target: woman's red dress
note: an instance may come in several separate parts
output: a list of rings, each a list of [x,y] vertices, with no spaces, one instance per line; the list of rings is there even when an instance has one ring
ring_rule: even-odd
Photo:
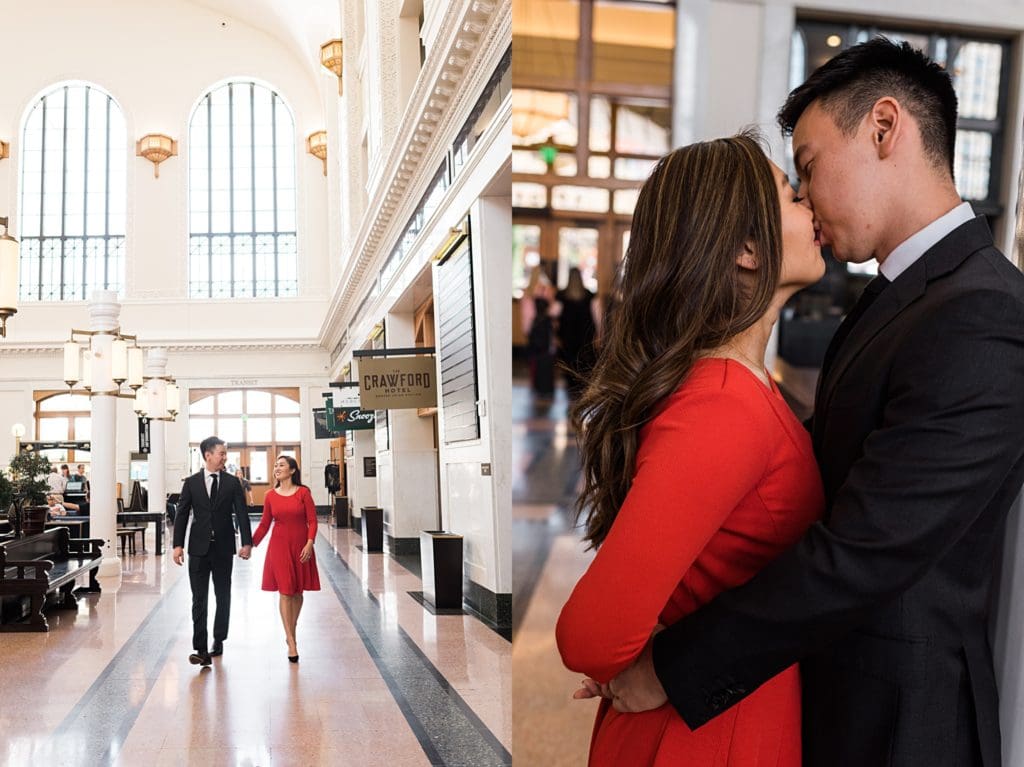
[[[609,534],[563,609],[557,627],[558,646],[567,667],[605,683],[622,671],[640,654],[657,624],[670,625],[726,590],[742,584],[798,540],[823,511],[823,491],[809,436],[773,385],[770,389],[742,364],[726,359],[703,359],[662,409],[642,430],[633,484]],[[801,767],[800,672],[795,664],[698,730],[691,731],[670,705],[639,714],[618,714],[605,699],[599,707],[590,750],[591,767],[679,767]]]
[[[293,495],[284,496],[271,489],[265,496],[261,521],[253,536],[253,543],[256,547],[273,526],[264,567],[262,590],[279,592],[285,595],[293,595],[308,591],[321,590],[314,551],[310,559],[304,563],[300,562],[301,551],[308,541],[314,538],[317,524],[315,506],[309,489],[301,485]]]

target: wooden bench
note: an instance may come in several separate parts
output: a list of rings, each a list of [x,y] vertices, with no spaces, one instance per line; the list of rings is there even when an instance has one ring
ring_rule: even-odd
[[[88,593],[97,593],[101,590],[96,577],[102,556],[103,541],[98,539],[71,539],[68,528],[58,527],[39,534],[0,543],[0,596],[31,597],[30,610],[27,620],[0,623],[0,631],[49,631],[49,626],[42,612],[48,593],[57,592],[59,609],[74,609],[77,605],[74,582],[79,575],[89,572],[89,585],[78,590]]]
[[[141,532],[144,538],[146,526],[129,526],[120,528],[116,531],[120,541],[121,551],[121,557],[125,556],[126,542],[128,545],[128,553],[133,556],[136,552],[136,541],[135,536]]]

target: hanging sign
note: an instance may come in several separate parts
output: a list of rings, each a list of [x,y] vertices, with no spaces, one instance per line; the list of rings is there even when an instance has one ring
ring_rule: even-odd
[[[138,417],[139,453],[146,454],[150,453],[151,440],[150,419],[146,417]]]
[[[357,407],[339,407],[334,409],[334,420],[329,419],[324,408],[314,408],[313,413],[315,432],[315,439],[332,439],[347,431],[362,430],[374,430],[376,421],[375,411],[364,411]]]
[[[379,358],[363,357],[359,361],[360,397],[361,410],[377,410],[433,407],[437,404],[436,385],[436,364],[434,356],[422,356]]]
[[[334,427],[338,432],[342,432],[352,430],[374,430],[376,422],[376,414],[374,410],[365,411],[358,407],[341,407],[335,409],[335,414]]]

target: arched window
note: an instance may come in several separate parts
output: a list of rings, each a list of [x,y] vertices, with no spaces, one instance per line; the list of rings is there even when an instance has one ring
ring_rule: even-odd
[[[31,105],[23,125],[21,159],[20,232],[21,244],[20,296],[23,300],[59,301],[88,300],[95,289],[122,290],[126,226],[126,131],[123,113],[112,97],[100,88],[89,83],[73,82],[61,84],[42,93]]]
[[[189,296],[196,298],[297,296],[296,240],[295,133],[293,115],[276,92],[258,83],[237,81],[221,85],[205,95],[191,116],[189,133],[190,251]]]
[[[256,505],[262,503],[264,494],[273,484],[273,465],[279,455],[286,454],[300,460],[301,440],[300,398],[298,388],[273,388],[269,389],[192,389],[189,394],[188,422],[190,450],[190,471],[197,471],[204,463],[198,447],[207,436],[216,435],[227,443],[227,470],[233,472],[240,468],[251,483]]]
[[[38,391],[34,393],[35,404],[35,439],[44,442],[87,442],[91,440],[91,404],[88,396],[46,391]],[[86,450],[67,447],[39,451],[55,464],[67,463],[72,464],[83,463],[88,467],[90,460],[90,453]]]

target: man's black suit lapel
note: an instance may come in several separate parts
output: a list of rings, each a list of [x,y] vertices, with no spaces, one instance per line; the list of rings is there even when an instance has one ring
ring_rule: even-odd
[[[927,251],[890,285],[882,293],[865,312],[837,351],[826,380],[819,381],[815,405],[814,434],[815,448],[820,447],[820,439],[824,432],[833,395],[847,370],[872,339],[905,309],[924,294],[929,282],[954,270],[975,251],[994,245],[985,217],[979,216],[957,228]]]

